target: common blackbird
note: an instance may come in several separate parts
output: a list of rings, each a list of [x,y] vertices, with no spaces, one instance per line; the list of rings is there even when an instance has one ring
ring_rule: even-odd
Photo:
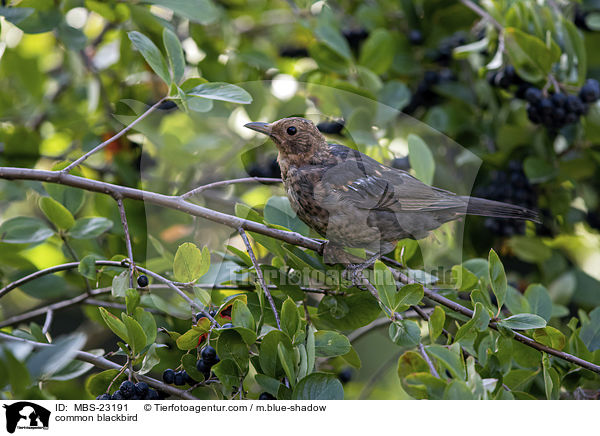
[[[327,263],[348,262],[341,257],[342,247],[360,247],[376,253],[375,257],[392,251],[399,240],[406,238],[420,239],[446,222],[459,218],[467,214],[493,217],[523,219],[539,222],[539,214],[525,208],[505,203],[473,197],[460,196],[448,191],[427,185],[405,171],[386,166],[358,151],[342,145],[329,143],[310,120],[298,117],[290,117],[270,123],[255,122],[249,123],[244,127],[269,135],[279,150],[278,159],[287,196],[299,218],[329,241],[323,253]]]

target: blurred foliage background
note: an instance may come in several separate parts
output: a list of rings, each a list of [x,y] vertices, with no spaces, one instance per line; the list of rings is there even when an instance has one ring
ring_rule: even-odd
[[[500,37],[499,29],[461,2],[441,0],[351,2],[347,1],[195,0],[167,1],[24,0],[3,2],[0,39],[0,165],[52,169],[61,161],[72,160],[117,132],[170,91],[132,45],[126,33],[139,30],[161,48],[164,27],[173,31],[182,43],[186,62],[185,77],[202,82],[228,82],[243,87],[253,98],[246,106],[211,100],[189,112],[169,100],[131,132],[85,162],[78,170],[87,177],[168,194],[180,194],[205,183],[248,176],[279,177],[275,147],[242,127],[247,121],[270,121],[293,115],[310,116],[331,140],[353,146],[387,164],[416,172],[435,167],[430,180],[436,186],[540,209],[544,218],[541,225],[471,217],[465,221],[463,241],[456,241],[463,260],[485,257],[492,247],[502,256],[515,304],[531,282],[544,284],[552,301],[551,324],[564,331],[572,315],[587,320],[587,313],[600,304],[600,177],[600,105],[591,100],[573,122],[532,122],[525,93],[528,87],[577,95],[588,79],[600,79],[600,2],[594,0],[545,2],[498,0],[485,1],[486,10],[502,28],[513,29]],[[170,270],[177,245],[190,240],[209,247],[214,257],[210,273],[202,280],[218,283],[236,266],[225,250],[225,243],[243,250],[243,243],[227,228],[174,211],[125,200],[135,260],[158,272]],[[22,215],[45,219],[37,205],[40,194],[68,198],[67,208],[78,218],[104,217],[102,232],[69,240],[78,258],[91,254],[107,259],[126,254],[118,208],[108,196],[66,188],[52,194],[44,183],[0,180],[0,222]],[[349,370],[341,359],[330,361],[328,370],[342,375],[346,398],[408,399],[395,372],[397,356],[384,333],[376,329],[354,344],[363,362],[361,370]],[[35,270],[70,261],[72,254],[57,234],[39,241],[7,242],[0,234],[0,281],[4,285]],[[5,319],[47,301],[74,297],[85,287],[82,276],[74,271],[46,276],[21,288],[1,301],[0,319]],[[231,214],[238,202],[262,211],[270,197],[285,195],[279,185],[245,184],[204,192],[195,202]],[[106,330],[94,305],[64,310],[52,325],[53,337],[77,330],[88,334],[87,348],[114,348],[115,337]],[[80,379],[47,382],[43,395],[71,398],[90,397]],[[404,259],[411,268],[423,268],[426,255],[410,244]],[[185,321],[157,314],[158,326],[185,332]],[[174,354],[161,347],[159,370],[176,366]],[[419,135],[426,150],[409,155],[411,133]],[[108,267],[95,287],[111,286],[113,272]],[[430,262],[442,261],[447,253],[438,253]],[[522,35],[534,35],[534,43]]]

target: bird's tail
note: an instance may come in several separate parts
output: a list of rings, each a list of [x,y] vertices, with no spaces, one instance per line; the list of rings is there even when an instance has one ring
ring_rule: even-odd
[[[538,223],[542,223],[538,212],[522,207],[506,203],[474,197],[463,196],[462,198],[467,204],[466,214],[500,218],[507,218],[529,220]]]

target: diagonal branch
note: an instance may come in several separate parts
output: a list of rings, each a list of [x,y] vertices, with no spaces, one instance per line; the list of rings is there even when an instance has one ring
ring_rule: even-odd
[[[133,256],[131,239],[129,231],[127,219],[125,210],[121,196],[117,196],[116,199],[120,215],[122,226],[124,231],[127,254],[130,261],[129,274],[129,287],[132,288],[133,286],[133,278],[135,266]]]
[[[263,274],[259,264],[258,263],[251,245],[244,229],[240,227],[238,231],[243,240],[247,250],[250,258],[253,264],[257,274],[259,283],[264,293],[268,300],[275,317],[276,324],[278,329],[281,330],[279,315],[276,308],[274,301],[268,287],[265,282]]]
[[[232,184],[247,183],[255,182],[264,183],[281,183],[283,180],[276,178],[251,177],[242,178],[219,181],[207,184],[196,188],[179,196],[183,199],[187,199],[201,193],[206,190],[211,189],[218,187],[224,186],[228,186]]]
[[[461,3],[470,9],[485,20],[489,21],[498,31],[502,32],[504,29],[502,25],[493,17],[486,11],[478,5],[471,0],[460,0]]]
[[[67,175],[74,168],[91,156],[96,153],[100,151],[108,145],[117,140],[159,107],[168,97],[163,97],[156,103],[147,110],[131,123],[125,127],[116,134],[110,138],[100,144],[93,149],[86,153],[82,156],[74,161],[62,170],[60,171],[62,175]]]

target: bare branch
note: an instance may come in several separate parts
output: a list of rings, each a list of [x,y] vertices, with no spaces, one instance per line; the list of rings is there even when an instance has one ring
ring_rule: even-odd
[[[134,270],[135,266],[133,256],[131,240],[128,225],[126,214],[122,199],[119,195],[116,199],[120,215],[121,222],[123,227],[127,252],[128,257],[130,261],[129,274],[129,287],[132,288],[133,286],[133,278]]]
[[[259,283],[264,293],[268,300],[275,317],[276,324],[278,329],[281,330],[279,315],[276,308],[274,301],[268,287],[267,286],[263,276],[262,271],[258,263],[251,245],[245,232],[243,228],[239,228],[239,233],[243,240],[250,258],[255,268],[258,278]]]
[[[46,316],[44,324],[42,328],[42,333],[46,334],[49,331],[53,318],[54,311],[53,310],[49,310],[46,312]]]
[[[429,367],[431,373],[434,377],[439,378],[441,378],[440,377],[431,360],[427,354],[424,347],[422,343],[419,342],[418,347],[420,353],[423,358]]]
[[[126,133],[132,128],[144,119],[151,113],[155,111],[168,97],[163,97],[157,102],[131,123],[125,127],[116,134],[110,138],[100,144],[93,149],[74,161],[62,170],[60,172],[61,174],[66,175],[75,167],[84,161],[92,155],[96,153],[118,139]]]
[[[143,375],[136,374],[136,377],[140,380],[155,388],[174,396],[184,399],[193,400],[198,399],[186,391],[181,390],[150,377]],[[102,369],[114,369],[119,370],[123,367],[119,365],[106,359],[106,358],[82,351],[75,352],[74,359],[90,363],[95,366]],[[53,344],[46,344],[12,336],[6,333],[0,332],[0,338],[5,340],[30,344],[37,349],[53,347]],[[126,372],[129,373],[128,369]]]
[[[460,0],[462,4],[470,9],[485,20],[489,21],[498,31],[503,32],[504,28],[501,24],[486,11],[474,2],[470,0]]]
[[[227,186],[232,184],[247,183],[257,182],[260,183],[281,183],[283,180],[276,178],[250,177],[242,178],[220,181],[215,182],[204,185],[196,188],[179,196],[181,199],[187,199],[200,193],[208,189],[211,189],[223,186]]]

